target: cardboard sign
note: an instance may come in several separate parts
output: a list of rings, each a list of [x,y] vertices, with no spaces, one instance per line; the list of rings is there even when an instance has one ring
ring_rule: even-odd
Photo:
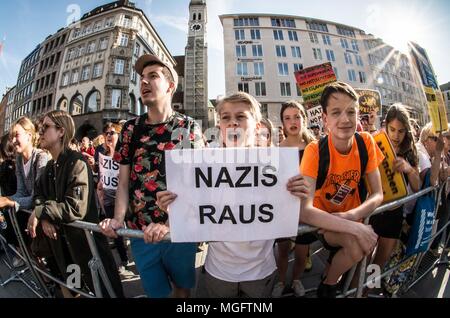
[[[170,206],[169,215],[171,241],[176,242],[231,241],[237,242],[263,240],[296,236],[299,222],[300,199],[290,194],[285,188],[289,178],[298,175],[299,167],[298,148],[218,148],[175,150],[165,152],[166,159],[167,189],[178,196]]]
[[[308,109],[319,105],[321,96],[324,89],[327,85],[336,81],[337,79],[334,73],[331,63],[323,63],[325,64],[318,65],[311,67],[306,68],[302,70],[295,72],[296,81],[301,91],[304,103],[305,108]]]
[[[436,91],[430,87],[424,86],[424,88],[427,100],[428,108],[432,124],[432,129],[433,133],[438,134],[436,133],[447,131],[448,127],[447,116],[444,102],[441,91]]]
[[[319,125],[321,130],[323,126],[322,119],[322,108],[319,104],[319,106],[314,107],[307,110],[306,111],[308,122],[308,127],[310,127],[313,125]]]
[[[100,153],[99,154],[99,171],[100,181],[102,184],[104,189],[117,189],[118,184],[119,168],[119,164],[115,161],[114,161],[112,157],[106,156]]]
[[[393,166],[396,155],[386,133],[382,131],[375,135],[374,138],[378,146],[382,152],[384,154],[385,158],[379,167],[380,172],[384,198],[383,203],[391,202],[401,198],[407,195],[407,187],[402,173],[394,172]]]
[[[369,114],[373,113],[374,112],[378,114],[380,112],[381,108],[381,96],[379,92],[375,90],[361,89],[356,89],[357,94],[358,92],[359,98],[358,102],[359,104],[359,109],[360,115]]]

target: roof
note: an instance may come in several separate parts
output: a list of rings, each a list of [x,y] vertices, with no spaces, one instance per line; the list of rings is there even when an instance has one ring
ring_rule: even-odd
[[[442,85],[440,85],[441,92],[442,91],[446,91],[450,90],[450,82],[449,82],[447,83],[446,83]]]

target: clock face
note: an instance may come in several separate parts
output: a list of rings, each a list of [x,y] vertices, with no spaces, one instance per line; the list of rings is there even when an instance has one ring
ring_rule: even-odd
[[[192,25],[191,26],[191,30],[194,31],[200,31],[202,27],[201,24],[194,24]]]

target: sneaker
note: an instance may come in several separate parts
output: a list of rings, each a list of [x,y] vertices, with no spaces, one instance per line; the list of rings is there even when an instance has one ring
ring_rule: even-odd
[[[292,283],[292,288],[296,297],[303,297],[305,294],[305,289],[300,280],[293,280]]]
[[[323,280],[319,285],[317,291],[317,297],[320,298],[336,298],[337,288],[337,284],[335,285],[327,285],[323,283]]]
[[[13,267],[17,268],[21,267],[25,265],[25,262],[19,257],[15,256],[13,257],[13,261],[12,263]]]
[[[280,298],[282,295],[285,288],[285,286],[283,282],[280,282],[276,283],[272,291],[272,297],[275,298]]]
[[[118,271],[118,272],[121,277],[128,278],[135,276],[135,274],[131,271],[125,268],[127,267],[124,266],[119,266]]]

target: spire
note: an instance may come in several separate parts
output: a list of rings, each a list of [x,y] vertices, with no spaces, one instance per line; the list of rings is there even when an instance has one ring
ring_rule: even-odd
[[[206,4],[206,0],[191,0],[190,2],[190,6],[193,5],[204,5]]]

